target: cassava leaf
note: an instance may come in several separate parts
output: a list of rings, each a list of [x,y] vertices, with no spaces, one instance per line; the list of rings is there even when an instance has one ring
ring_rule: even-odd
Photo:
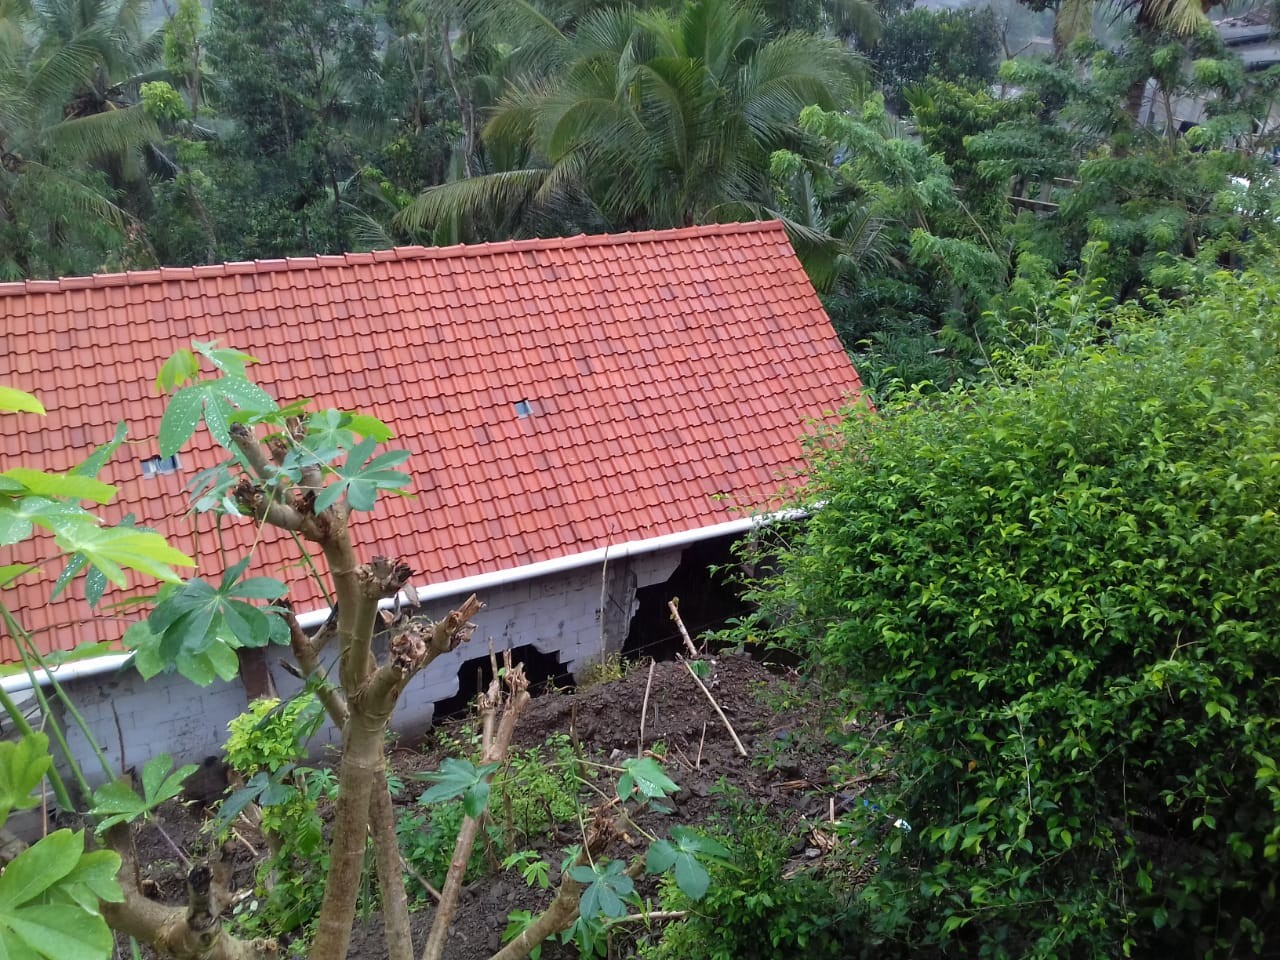
[[[0,386],[0,412],[28,412],[43,415],[47,412],[38,399],[30,394],[12,387]]]
[[[33,795],[52,763],[48,738],[45,734],[36,732],[15,741],[0,741],[0,826],[4,823],[12,810],[29,809],[39,804],[39,798]]]

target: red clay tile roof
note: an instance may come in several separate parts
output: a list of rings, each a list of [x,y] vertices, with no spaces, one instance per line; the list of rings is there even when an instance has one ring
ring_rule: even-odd
[[[280,401],[314,397],[319,406],[374,413],[397,431],[391,446],[409,449],[417,499],[385,497],[354,533],[367,552],[405,557],[419,572],[415,584],[446,581],[732,520],[737,506],[764,507],[786,473],[800,464],[803,426],[858,394],[860,383],[779,224],[758,222],[638,233],[251,262],[0,285],[0,382],[39,394],[50,415],[7,417],[2,462],[65,471],[127,421],[131,438],[102,475],[120,488],[116,503],[100,511],[110,521],[132,512],[199,558],[207,577],[221,574],[210,518],[193,537],[184,486],[196,469],[216,461],[204,428],[183,452],[178,474],[142,479],[139,462],[157,454],[154,437],[165,403],[152,386],[161,361],[194,338],[243,349],[264,361],[251,372]],[[58,564],[46,564],[44,581],[32,575],[5,596],[49,650],[90,640],[118,641],[130,614],[91,615],[81,595],[47,602]],[[281,565],[299,610],[323,605],[289,541],[270,531],[259,546],[260,571]],[[226,566],[241,558],[252,534],[248,521],[228,521]],[[48,556],[47,543],[17,549],[22,559]],[[8,637],[0,639],[0,663],[15,659]],[[524,399],[533,413],[521,418],[513,405]]]

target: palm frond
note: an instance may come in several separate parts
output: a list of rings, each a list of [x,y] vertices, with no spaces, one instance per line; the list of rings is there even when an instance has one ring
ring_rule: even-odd
[[[1061,0],[1055,12],[1053,22],[1053,43],[1055,51],[1063,51],[1078,37],[1086,35],[1091,30],[1095,5],[1093,0]]]
[[[789,33],[761,48],[738,72],[735,92],[742,114],[758,137],[767,141],[794,129],[801,109],[813,103],[830,110],[839,105],[853,90],[861,76],[860,65],[838,42]]]
[[[507,210],[528,203],[537,193],[550,174],[547,169],[526,169],[492,173],[456,181],[429,188],[412,201],[396,218],[396,223],[411,232],[422,231],[441,221],[456,217],[470,218],[484,213]]]
[[[68,161],[89,161],[113,154],[125,153],[162,137],[154,121],[146,114],[140,105],[64,121],[45,130],[45,139],[54,154]]]
[[[1132,15],[1137,25],[1144,28],[1171,33],[1180,36],[1189,36],[1208,21],[1201,0],[1113,0],[1113,6],[1118,15]]]
[[[879,10],[872,0],[826,0],[824,7],[833,32],[844,40],[856,38],[866,46],[873,45],[879,39],[883,23]]]

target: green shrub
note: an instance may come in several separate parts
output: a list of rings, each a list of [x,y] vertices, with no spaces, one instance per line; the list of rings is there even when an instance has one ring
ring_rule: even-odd
[[[259,866],[254,896],[242,902],[236,910],[241,929],[251,933],[290,932],[309,923],[318,913],[329,860],[318,803],[322,799],[333,799],[337,784],[331,771],[316,770],[296,765],[306,757],[306,745],[322,720],[322,707],[314,694],[304,694],[284,704],[274,699],[258,699],[228,725],[229,735],[224,749],[228,764],[247,784],[264,773],[278,785],[258,792],[257,799],[261,812],[260,827],[273,853]]]
[[[805,840],[788,830],[775,811],[750,801],[737,792],[725,792],[722,812],[712,820],[709,835],[730,850],[728,862],[709,865],[710,883],[704,899],[694,902],[681,893],[673,880],[662,885],[663,909],[689,910],[690,918],[668,926],[657,944],[642,949],[645,960],[773,960],[780,957],[843,957],[848,955],[843,918],[848,914],[848,894],[837,879],[828,879],[803,868],[788,876],[788,858]]]
[[[1280,285],[1260,275],[1211,277],[1205,293],[1141,327],[1118,323],[1109,343],[1023,373],[1015,382],[903,399],[878,415],[850,415],[834,448],[816,463],[814,496],[826,498],[800,542],[784,553],[784,573],[760,589],[764,616],[784,639],[809,651],[829,679],[857,694],[863,714],[888,719],[900,814],[915,827],[895,857],[890,851],[860,900],[869,956],[1043,957],[1255,955],[1280,943],[1276,890],[1280,844],[1280,453]]]
[[[581,768],[571,739],[566,733],[551,734],[541,745],[523,750],[513,749],[508,760],[494,778],[491,815],[500,828],[507,848],[514,849],[531,842],[549,839],[556,824],[576,821],[580,809],[579,792],[582,786],[580,776],[592,776],[594,771]]]

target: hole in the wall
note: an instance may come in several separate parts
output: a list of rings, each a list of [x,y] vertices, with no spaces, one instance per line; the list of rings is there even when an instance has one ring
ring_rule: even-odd
[[[666,582],[640,588],[637,592],[638,607],[623,647],[623,655],[630,659],[650,656],[660,660],[671,659],[675,654],[684,652],[684,647],[667,605],[673,597],[678,597],[680,614],[695,643],[700,643],[700,636],[704,631],[722,628],[728,619],[744,615],[748,609],[730,575],[738,570],[731,552],[734,537],[723,537],[694,543],[684,548],[680,564]],[[713,572],[712,567],[725,568]]]
[[[493,676],[490,660],[487,655],[464,662],[458,672],[459,683],[458,692],[455,696],[436,702],[434,716],[437,723],[446,718],[465,715],[479,693],[486,689]],[[562,685],[573,682],[557,656],[540,652],[531,645],[523,645],[513,649],[512,654],[513,663],[523,664],[525,674],[530,684],[530,692],[536,695],[544,691],[549,681],[558,685]],[[503,657],[499,652],[499,665]]]
[[[146,478],[175,473],[181,466],[178,454],[167,457],[154,456],[141,461],[140,465],[142,477]]]

